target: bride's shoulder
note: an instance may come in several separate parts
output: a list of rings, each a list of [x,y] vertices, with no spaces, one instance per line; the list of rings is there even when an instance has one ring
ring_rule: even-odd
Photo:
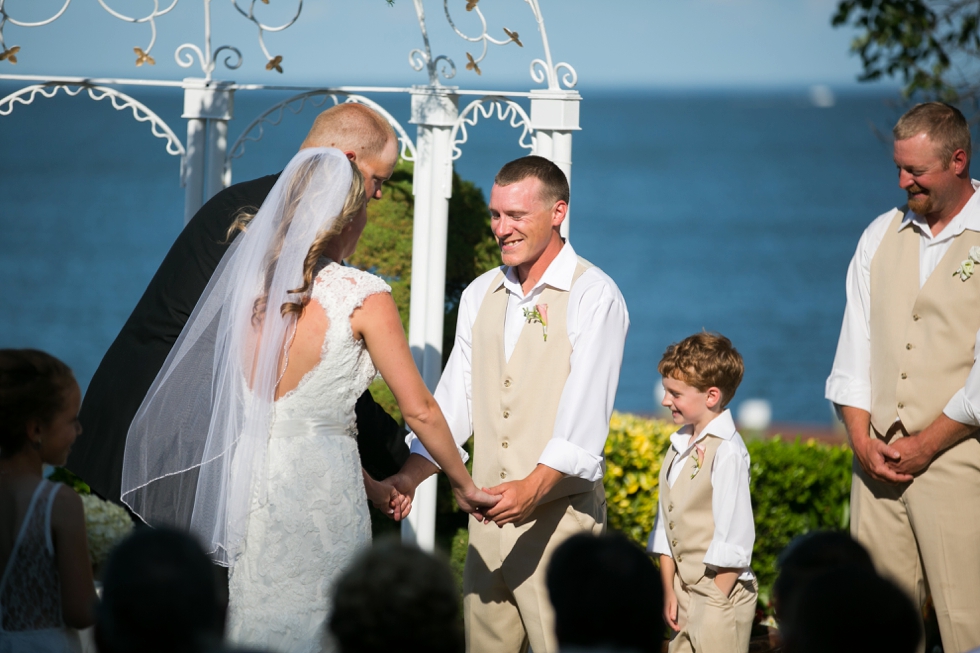
[[[316,276],[314,283],[314,294],[329,287],[342,294],[352,296],[362,300],[372,294],[380,292],[391,292],[390,286],[378,276],[351,266],[346,266],[330,261],[320,269]]]

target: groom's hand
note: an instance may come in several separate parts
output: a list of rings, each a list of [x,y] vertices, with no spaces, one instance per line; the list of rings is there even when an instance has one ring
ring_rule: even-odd
[[[533,472],[525,479],[501,484],[492,488],[484,490],[490,494],[501,496],[500,501],[494,506],[484,511],[486,519],[493,521],[500,527],[509,523],[520,524],[528,519],[541,500],[564,476],[561,472],[539,463]]]

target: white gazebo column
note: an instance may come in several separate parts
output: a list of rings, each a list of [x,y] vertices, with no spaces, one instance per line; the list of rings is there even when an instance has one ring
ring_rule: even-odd
[[[415,361],[428,388],[433,392],[442,372],[442,348],[445,307],[445,285],[449,198],[452,190],[452,164],[450,136],[458,114],[458,98],[451,87],[433,86],[417,86],[412,88],[412,116],[410,122],[417,125],[416,151],[413,188],[415,199],[414,209],[412,275],[410,302],[409,342]],[[416,543],[424,550],[433,551],[435,539],[436,480],[435,475],[419,486],[409,518],[402,522],[402,537],[404,541]]]
[[[550,159],[563,170],[571,185],[572,149],[572,132],[579,130],[579,106],[582,99],[578,91],[536,90],[531,92],[531,121],[534,132],[534,154]],[[567,217],[561,228],[562,236],[568,237],[570,221]]]
[[[185,225],[202,205],[230,182],[230,175],[225,176],[225,158],[227,147],[227,123],[233,116],[233,90],[228,82],[209,82],[202,79],[189,78],[184,80],[184,110],[182,117],[187,119],[187,139],[184,177],[185,189]]]

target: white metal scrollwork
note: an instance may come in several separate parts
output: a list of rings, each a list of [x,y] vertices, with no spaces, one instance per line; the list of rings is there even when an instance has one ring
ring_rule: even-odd
[[[397,120],[380,105],[363,96],[340,91],[326,90],[317,90],[296,95],[274,105],[261,114],[249,124],[228,151],[225,163],[225,170],[229,172],[232,161],[243,156],[247,142],[257,142],[264,137],[264,124],[275,126],[279,125],[284,117],[287,109],[294,115],[301,113],[308,102],[314,108],[323,107],[329,100],[335,105],[343,103],[359,103],[370,107],[383,116],[395,130],[400,142],[400,155],[404,160],[416,161],[416,151],[415,144]]]
[[[535,83],[546,83],[549,90],[572,89],[577,83],[577,73],[571,65],[565,62],[553,63],[543,16],[538,0],[525,0],[533,13],[541,38],[544,51],[544,59],[533,59],[530,65],[530,74]],[[466,11],[476,14],[481,28],[479,34],[474,36],[464,32],[456,25],[449,8],[449,0],[443,0],[444,13],[450,26],[459,37],[471,43],[478,43],[482,46],[478,56],[466,51],[466,69],[481,75],[480,63],[484,61],[490,44],[502,46],[514,43],[523,48],[519,33],[503,26],[504,37],[496,38],[490,35],[487,20],[479,6],[479,0],[466,0]],[[433,58],[428,37],[422,0],[414,0],[416,12],[422,33],[424,48],[412,50],[409,55],[409,63],[417,72],[427,67],[430,85],[438,85],[437,64],[444,64],[438,71],[448,80],[455,76],[456,67],[452,60],[444,55]]]
[[[232,4],[239,13],[253,23],[258,28],[258,38],[259,44],[267,60],[266,70],[276,70],[281,73],[282,69],[281,64],[283,58],[279,55],[273,56],[268,50],[264,41],[264,32],[277,32],[285,30],[294,24],[300,16],[303,4],[303,0],[298,0],[297,8],[293,17],[282,25],[276,26],[270,26],[263,23],[255,16],[255,4],[257,0],[249,0],[248,11],[239,6],[238,0],[232,0]]]
[[[77,96],[85,90],[91,99],[98,101],[109,99],[113,108],[119,111],[130,109],[134,118],[139,122],[150,122],[152,135],[167,141],[166,148],[167,154],[181,157],[181,180],[183,178],[186,151],[180,140],[168,125],[154,112],[145,105],[134,98],[112,88],[101,86],[79,84],[48,83],[28,86],[8,95],[0,100],[0,116],[10,115],[16,104],[31,105],[38,94],[46,98],[52,98],[61,90],[70,96]]]
[[[20,49],[17,45],[8,47],[4,39],[3,30],[6,22],[21,27],[40,27],[51,23],[58,19],[66,10],[70,4],[72,0],[66,0],[61,8],[53,15],[48,18],[33,22],[17,20],[8,14],[5,4],[5,0],[0,0],[0,61],[5,60],[12,64],[17,64],[17,54]]]
[[[530,118],[521,105],[503,96],[485,96],[472,102],[461,112],[454,125],[450,137],[452,145],[452,160],[457,160],[462,154],[460,146],[468,141],[468,126],[475,126],[480,118],[492,118],[496,109],[496,118],[501,121],[509,121],[511,128],[521,128],[522,132],[518,142],[519,146],[532,151],[534,147],[534,136]]]

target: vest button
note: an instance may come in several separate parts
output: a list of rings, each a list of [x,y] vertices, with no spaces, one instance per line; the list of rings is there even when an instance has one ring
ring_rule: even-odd
[[[911,343],[907,343],[906,345],[906,349],[909,350],[910,350],[914,347],[913,346]]]
[[[907,373],[903,373],[905,372],[901,373],[901,379],[907,379]]]
[[[668,510],[669,512],[673,510],[673,506],[674,507],[672,503],[670,503],[668,507]]]
[[[678,541],[677,539],[673,539],[672,542],[672,546],[676,547],[678,543]]]
[[[509,413],[508,411],[504,411],[503,414],[503,418],[505,419],[509,418]]]
[[[504,387],[510,387],[511,385],[511,381],[510,379],[506,379],[503,383]]]
[[[506,449],[509,446],[507,441],[503,441],[505,442],[502,442],[501,447]]]
[[[898,408],[900,409],[904,408],[904,403],[900,402],[897,405]]]
[[[502,471],[500,473],[500,478],[502,479],[506,478],[506,472]]]
[[[677,558],[678,562],[683,562],[683,556],[679,554]]]
[[[913,314],[913,320],[916,321],[920,320],[920,315],[918,314]]]
[[[668,525],[669,528],[672,529],[674,528],[674,524],[671,520]]]

